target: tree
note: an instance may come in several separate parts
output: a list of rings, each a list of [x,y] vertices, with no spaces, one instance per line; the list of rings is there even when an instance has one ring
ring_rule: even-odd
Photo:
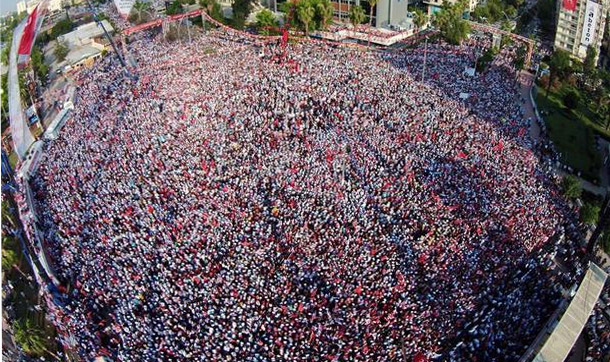
[[[332,5],[329,0],[323,0],[317,4],[316,9],[317,16],[320,18],[320,26],[322,30],[327,30],[328,26],[331,22],[333,17],[334,9]]]
[[[582,187],[579,179],[572,175],[565,175],[562,181],[562,185],[564,196],[569,199],[575,199],[580,197],[582,193]]]
[[[414,25],[415,25],[417,29],[421,29],[428,21],[428,15],[418,8],[414,8],[416,9],[413,11],[414,19]]]
[[[582,207],[580,210],[580,218],[583,223],[590,225],[596,225],[599,221],[599,215],[601,209],[599,205],[592,204],[587,202]]]
[[[586,55],[583,66],[583,71],[585,75],[585,76],[588,80],[592,80],[596,71],[596,61],[597,53],[596,49],[591,46],[587,47]]]
[[[55,24],[51,30],[50,38],[52,39],[56,39],[61,35],[65,34],[71,31],[74,25],[72,21],[68,18],[69,19],[65,19],[61,20]]]
[[[57,59],[58,62],[62,62],[66,57],[69,52],[69,49],[65,43],[57,41],[56,44],[54,51],[54,54]]]
[[[549,82],[547,88],[547,99],[549,94],[549,92],[555,78],[559,76],[560,77],[569,69],[570,65],[570,58],[569,54],[565,51],[561,50],[557,50],[552,54],[549,64],[550,73],[549,76]]]
[[[211,17],[216,20],[220,22],[224,22],[224,15],[222,9],[222,8],[218,2],[214,0],[200,0],[200,4],[202,8],[204,8]]]
[[[355,28],[365,20],[365,15],[364,11],[362,7],[358,5],[357,5],[350,8],[349,15],[350,21],[354,28]]]
[[[610,130],[610,104],[602,104],[598,109],[598,114],[603,125],[605,125],[605,129],[606,131]]]
[[[234,0],[232,5],[233,15],[233,22],[234,26],[238,29],[242,29],[244,27],[246,19],[247,19],[252,9],[252,0]]]
[[[256,16],[256,20],[258,29],[260,33],[267,35],[269,34],[269,28],[275,28],[279,26],[279,23],[275,16],[271,11],[267,9],[262,9]]]
[[[523,45],[517,49],[516,54],[516,55],[513,61],[513,65],[515,69],[517,72],[523,69],[525,64],[525,59],[527,51],[526,47]]]
[[[577,108],[581,100],[581,96],[579,92],[575,89],[572,88],[564,94],[563,101],[565,107],[571,110],[573,110]]]
[[[46,350],[46,348],[43,330],[37,326],[35,324],[32,319],[29,318],[16,322],[13,327],[13,333],[16,343],[28,354],[32,356],[42,356]]]
[[[15,242],[14,238],[10,238],[5,236],[2,239],[2,270],[6,272],[11,269],[14,265],[18,264],[20,259],[19,256],[14,249],[15,249]]]
[[[309,32],[309,28],[311,24],[314,17],[315,11],[309,2],[300,2],[297,6],[297,13],[299,20],[305,28],[305,36],[308,36]]]
[[[137,0],[132,7],[128,20],[136,24],[140,24],[145,23],[152,19],[150,12],[150,3]]]
[[[10,47],[10,42],[7,42],[4,48],[2,49],[1,56],[0,56],[2,64],[7,65],[8,65],[9,61]]]
[[[369,31],[371,31],[372,23],[372,21],[373,11],[378,1],[379,0],[368,0],[370,6],[369,17]],[[368,39],[368,45],[370,45],[370,36]]]
[[[180,1],[176,0],[175,0],[167,7],[166,12],[167,15],[173,15],[178,14],[182,12],[182,5]]]
[[[446,41],[452,44],[456,45],[460,44],[468,35],[470,31],[470,25],[464,20],[462,16],[466,6],[466,1],[462,0],[459,2],[452,5],[446,0],[445,0],[442,9],[436,13],[434,21],[436,26],[440,29],[441,34]]]

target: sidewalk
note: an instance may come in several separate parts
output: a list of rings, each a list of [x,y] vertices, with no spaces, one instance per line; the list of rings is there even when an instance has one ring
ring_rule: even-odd
[[[520,88],[520,95],[526,100],[523,106],[525,110],[525,118],[531,118],[529,134],[534,143],[541,138],[541,130],[537,120],[538,118],[535,111],[533,101],[530,95],[531,90],[534,80],[534,75],[526,71],[522,71],[519,76]],[[610,173],[607,165],[602,165],[600,172],[600,176],[601,186],[596,185],[575,175],[572,175],[578,177],[584,190],[603,197],[606,195],[608,186],[609,179],[608,174]],[[561,177],[569,173],[559,168],[555,167],[555,170]],[[603,150],[600,150],[601,154],[604,155]]]

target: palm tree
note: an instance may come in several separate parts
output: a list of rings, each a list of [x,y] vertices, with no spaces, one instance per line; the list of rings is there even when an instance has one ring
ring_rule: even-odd
[[[413,11],[414,15],[414,24],[418,30],[425,25],[428,21],[428,15],[421,10],[417,8]]]
[[[308,3],[307,3],[302,6],[300,6],[297,10],[297,14],[299,19],[303,24],[305,27],[305,36],[308,36],[309,32],[309,27],[313,19],[315,12],[314,8]]]
[[[147,2],[140,1],[136,1],[133,6],[128,20],[135,22],[136,24],[140,24],[146,22],[151,18],[149,10],[151,5]]]
[[[328,25],[332,19],[333,15],[334,9],[332,5],[329,0],[325,0],[317,4],[317,10],[321,20],[321,26],[323,30],[326,30]]]
[[[357,5],[350,8],[349,15],[350,21],[355,29],[357,25],[361,24],[364,20],[365,19],[365,15],[364,11],[362,7],[358,5]]]
[[[376,5],[376,3],[379,1],[377,0],[368,0],[370,6],[369,21],[369,31],[371,31],[372,22],[373,10]],[[370,45],[370,37],[369,35],[368,42],[369,47]]]

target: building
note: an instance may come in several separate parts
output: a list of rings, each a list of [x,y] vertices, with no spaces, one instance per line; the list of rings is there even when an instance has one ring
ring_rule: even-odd
[[[17,8],[17,13],[20,14],[27,11],[27,6],[25,1],[21,1],[16,4]]]
[[[378,28],[385,27],[391,27],[408,28],[412,22],[409,12],[409,6],[413,6],[421,0],[378,0],[373,13],[372,24]],[[358,5],[362,7],[367,17],[370,13],[370,3],[366,0],[331,0],[334,10],[334,17],[340,21],[349,23],[349,14],[351,7]]]
[[[428,11],[428,15],[432,16],[434,14],[439,11],[442,7],[444,1],[442,0],[423,0],[423,3],[427,5]],[[467,9],[466,10],[467,12],[472,13],[475,9],[479,3],[479,1],[477,0],[469,0],[469,5]],[[453,5],[459,1],[460,0],[448,0],[451,5]]]
[[[95,22],[91,22],[80,26],[71,32],[58,37],[58,41],[65,44],[69,48],[69,52],[63,62],[59,66],[65,71],[85,66],[91,65],[95,59],[100,58],[107,45],[103,29]],[[115,30],[106,19],[101,22],[110,35]]]
[[[395,27],[401,29],[409,29],[413,27],[412,15],[409,12],[409,6],[413,7],[419,0],[379,0],[376,7],[375,23],[377,27]]]
[[[608,20],[608,12],[610,8],[610,0],[565,0],[557,2],[558,11],[557,9],[556,31],[554,43],[554,48],[564,50],[568,52],[574,57],[584,61],[587,49],[590,46],[596,49],[599,59],[599,54],[605,27]]]

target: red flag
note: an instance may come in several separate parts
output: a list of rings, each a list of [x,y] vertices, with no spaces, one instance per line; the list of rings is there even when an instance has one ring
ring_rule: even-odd
[[[570,11],[574,11],[576,10],[577,0],[563,0],[563,8]]]
[[[36,28],[38,17],[39,6],[36,6],[32,12],[28,17],[25,25],[23,31],[19,44],[18,51],[18,55],[22,55],[29,56],[32,48],[34,39],[36,34]]]
[[[467,158],[466,152],[465,154],[463,151],[460,151],[457,155],[458,158]]]
[[[362,291],[362,287],[360,285],[356,288],[354,289],[356,290],[354,290],[356,294],[361,295]]]
[[[502,151],[504,146],[503,147],[503,143],[501,139],[498,144],[495,146],[493,148],[494,151]]]

